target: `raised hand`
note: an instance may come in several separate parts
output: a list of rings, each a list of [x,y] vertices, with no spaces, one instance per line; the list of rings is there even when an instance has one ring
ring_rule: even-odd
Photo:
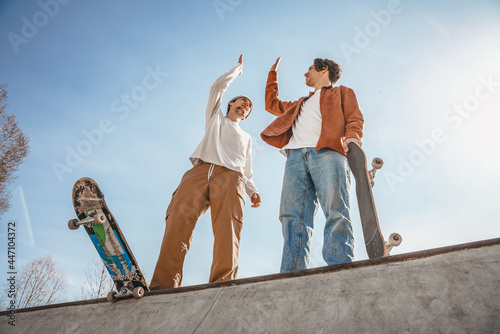
[[[281,59],[281,57],[279,57],[276,61],[274,65],[271,67],[271,71],[277,71],[279,63],[280,63]]]
[[[241,54],[238,61],[239,64],[243,65],[243,54]],[[242,73],[242,71],[239,71],[241,72],[237,75],[241,75]]]

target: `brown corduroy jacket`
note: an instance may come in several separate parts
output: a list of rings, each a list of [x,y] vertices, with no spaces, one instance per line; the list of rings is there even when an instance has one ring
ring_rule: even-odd
[[[341,142],[351,138],[362,140],[364,120],[357,101],[354,91],[348,87],[342,86],[333,87],[331,86],[321,88],[320,103],[320,109],[322,117],[321,133],[316,148],[318,150],[325,148],[330,148],[339,152],[345,155],[346,153]],[[274,115],[278,116],[261,134],[261,138],[270,145],[279,148],[284,147],[289,141],[292,135],[292,126],[294,121],[300,110],[302,102],[312,96],[314,92],[310,92],[309,96],[305,96],[294,102],[287,102],[279,100],[278,79],[277,71],[269,71],[265,94],[265,106],[266,110]]]

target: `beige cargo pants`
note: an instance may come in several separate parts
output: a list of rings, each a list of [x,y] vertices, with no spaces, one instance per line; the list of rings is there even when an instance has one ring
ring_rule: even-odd
[[[198,219],[210,208],[214,238],[213,260],[210,275],[209,282],[231,280],[237,277],[240,237],[242,229],[245,187],[242,174],[217,165],[202,162],[185,173],[177,189],[174,193],[166,213],[166,226],[158,260],[150,286],[150,290],[156,290],[180,287],[182,282],[183,274],[183,263],[191,243],[193,230]]]

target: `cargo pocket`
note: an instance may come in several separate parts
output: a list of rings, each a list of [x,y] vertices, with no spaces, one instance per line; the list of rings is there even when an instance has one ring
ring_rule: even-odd
[[[179,188],[178,186],[174,191],[171,196],[171,199],[168,207],[167,208],[165,218],[165,222],[166,222],[169,215],[171,211],[172,207],[173,200],[175,195],[177,192]]]

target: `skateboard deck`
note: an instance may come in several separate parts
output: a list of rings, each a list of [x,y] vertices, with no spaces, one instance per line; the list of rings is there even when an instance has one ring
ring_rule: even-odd
[[[115,285],[117,291],[112,291],[108,293],[107,299],[111,301],[129,296],[133,296],[139,298],[143,296],[145,291],[149,291],[145,279],[129,246],[118,224],[106,204],[104,196],[96,182],[90,178],[85,177],[77,180],[73,188],[72,197],[74,209],[78,219],[73,219],[68,222],[69,229],[76,229],[83,225],[102,260]]]
[[[373,180],[376,170],[381,168],[383,163],[382,159],[376,158],[372,162],[373,170],[367,171],[367,162],[365,153],[357,143],[349,141],[348,146],[347,159],[355,180],[356,186],[356,194],[366,249],[369,258],[376,258],[389,255],[389,250],[401,243],[401,235],[394,233],[389,237],[389,242],[385,242],[381,232],[372,191]]]

